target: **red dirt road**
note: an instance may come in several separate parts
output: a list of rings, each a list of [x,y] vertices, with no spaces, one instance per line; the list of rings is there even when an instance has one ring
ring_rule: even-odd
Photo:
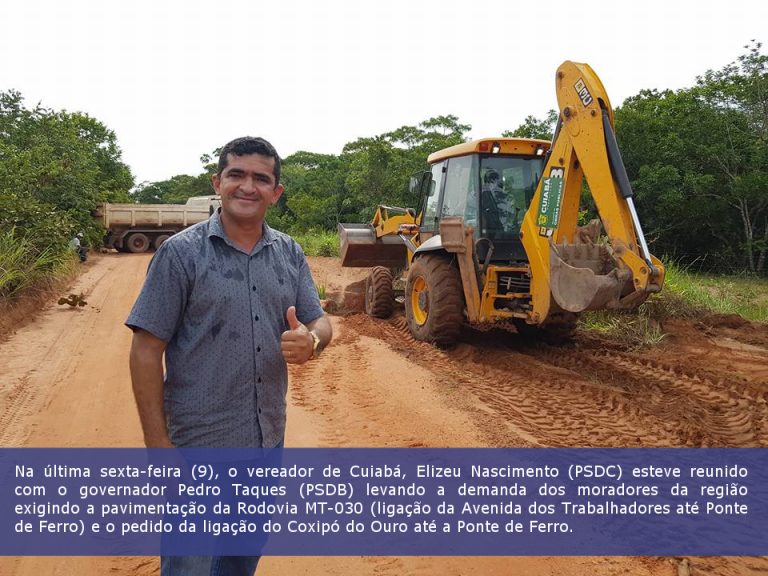
[[[317,361],[291,369],[287,446],[390,447],[504,447],[557,446],[672,447],[691,446],[768,447],[768,327],[729,317],[712,317],[701,323],[675,321],[664,327],[668,334],[662,345],[649,352],[628,352],[599,337],[579,334],[573,343],[563,346],[528,343],[513,332],[464,330],[460,344],[446,352],[413,340],[408,334],[402,314],[383,322],[357,314],[332,317],[336,340]],[[150,255],[121,254],[95,257],[70,291],[84,294],[88,304],[80,309],[51,304],[35,319],[0,344],[0,447],[140,447],[141,435],[132,397],[127,362],[131,333],[122,325],[143,281]],[[263,559],[258,574],[485,575],[725,575],[768,573],[767,558],[658,558],[600,557],[484,558],[378,557],[296,558],[272,557]],[[0,558],[0,575],[158,574],[157,558],[25,558]],[[365,276],[365,271],[341,269],[336,259],[314,258],[310,262],[317,282],[332,293]]]

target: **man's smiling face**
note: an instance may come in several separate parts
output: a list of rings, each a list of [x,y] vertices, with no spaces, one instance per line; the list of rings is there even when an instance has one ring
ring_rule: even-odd
[[[228,154],[228,164],[221,174],[214,175],[212,180],[215,191],[221,196],[223,214],[234,221],[244,224],[258,224],[264,221],[267,208],[278,200],[283,191],[283,186],[276,183],[274,173],[275,158],[258,154],[238,155]]]

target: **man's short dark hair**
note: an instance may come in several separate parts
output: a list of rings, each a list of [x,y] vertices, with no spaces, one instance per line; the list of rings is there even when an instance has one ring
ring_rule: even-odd
[[[227,143],[221,150],[218,163],[218,175],[221,175],[228,165],[228,155],[231,154],[238,156],[257,154],[273,158],[274,162],[273,174],[275,178],[275,187],[279,184],[280,180],[281,164],[279,155],[271,143],[260,137],[241,137]]]

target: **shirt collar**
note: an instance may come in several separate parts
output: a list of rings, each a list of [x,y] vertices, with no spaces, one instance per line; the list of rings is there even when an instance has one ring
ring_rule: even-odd
[[[231,241],[225,233],[221,220],[221,208],[219,208],[209,217],[208,233],[208,237],[216,236],[221,238],[230,245],[232,245]],[[268,245],[273,243],[276,238],[274,231],[268,225],[266,221],[264,221],[262,231],[262,237],[257,245],[260,244]]]
[[[221,221],[221,208],[217,208],[210,217],[208,223],[208,237],[217,236],[225,240],[229,240],[224,231]]]
[[[263,226],[263,230],[262,241],[266,244],[271,244],[275,241],[276,237],[275,233],[268,225],[266,221],[264,221]]]

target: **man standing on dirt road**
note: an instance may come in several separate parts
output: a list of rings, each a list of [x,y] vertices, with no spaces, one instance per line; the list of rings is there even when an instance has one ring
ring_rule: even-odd
[[[221,196],[222,207],[206,221],[191,227],[165,241],[151,262],[145,283],[126,323],[134,332],[130,360],[133,389],[147,447],[255,447],[272,448],[282,446],[285,430],[287,379],[286,363],[303,364],[317,355],[332,340],[331,326],[322,309],[304,254],[294,239],[270,228],[265,221],[266,210],[282,195],[279,156],[271,144],[260,138],[244,137],[228,143],[221,151],[217,174],[212,178],[215,191]],[[253,575],[259,557],[162,557],[161,574]],[[167,372],[163,374],[163,355]]]

